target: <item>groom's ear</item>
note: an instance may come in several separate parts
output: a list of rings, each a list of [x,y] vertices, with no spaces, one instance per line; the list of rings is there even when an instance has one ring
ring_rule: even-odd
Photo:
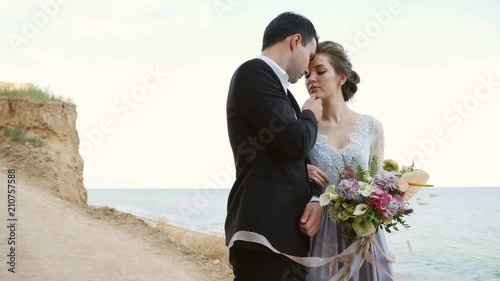
[[[290,41],[290,49],[293,51],[295,51],[299,46],[302,42],[302,38],[300,34],[295,34],[291,36]]]

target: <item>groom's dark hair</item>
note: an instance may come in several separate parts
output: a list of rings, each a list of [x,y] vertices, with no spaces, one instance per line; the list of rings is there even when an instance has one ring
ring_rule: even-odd
[[[292,12],[284,12],[276,17],[269,23],[264,32],[262,50],[263,51],[269,47],[283,40],[289,36],[296,34],[300,34],[302,37],[302,45],[305,46],[314,38],[318,44],[318,37],[314,26],[310,20],[303,16]]]

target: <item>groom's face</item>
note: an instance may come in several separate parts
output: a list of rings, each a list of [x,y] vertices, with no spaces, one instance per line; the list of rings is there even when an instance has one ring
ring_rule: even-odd
[[[317,47],[316,41],[315,39],[311,39],[306,46],[303,46],[301,42],[297,45],[292,55],[291,62],[291,67],[289,71],[289,82],[293,84],[297,82],[303,75],[307,75],[309,62],[314,58]]]

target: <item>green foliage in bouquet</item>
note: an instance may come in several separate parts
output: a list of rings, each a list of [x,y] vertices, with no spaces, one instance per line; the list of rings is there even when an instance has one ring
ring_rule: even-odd
[[[373,155],[368,164],[368,169],[364,169],[358,161],[354,159],[355,167],[350,166],[344,159],[345,169],[339,172],[339,182],[337,186],[330,185],[320,197],[320,205],[325,206],[330,205],[329,215],[333,222],[339,222],[344,226],[343,237],[351,243],[357,238],[372,235],[381,229],[388,232],[399,231],[399,225],[405,228],[410,227],[403,218],[412,211],[408,209],[409,201],[423,186],[432,186],[425,184],[429,177],[425,171],[414,168],[414,163],[410,166],[403,166],[400,170],[398,163],[392,160],[384,160],[382,171],[378,172],[378,157]]]

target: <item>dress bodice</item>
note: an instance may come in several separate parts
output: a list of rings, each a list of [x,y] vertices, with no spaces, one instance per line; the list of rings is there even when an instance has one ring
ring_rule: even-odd
[[[355,122],[352,132],[347,136],[348,142],[342,149],[336,149],[329,145],[327,136],[318,133],[317,140],[315,145],[310,153],[311,163],[327,174],[330,180],[329,184],[337,185],[339,177],[339,171],[344,170],[344,158],[349,165],[356,167],[356,161],[361,164],[363,168],[367,168],[370,157],[375,153],[373,147],[376,130],[374,129],[379,122],[371,116],[367,115],[360,115]]]

